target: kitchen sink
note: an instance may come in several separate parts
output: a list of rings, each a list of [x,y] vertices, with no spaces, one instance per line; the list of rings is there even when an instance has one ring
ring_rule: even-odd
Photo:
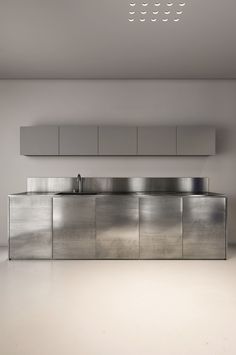
[[[76,195],[74,196],[79,195],[83,195],[81,196],[86,195],[97,195],[98,193],[82,192],[83,193],[77,192],[62,192],[55,194],[58,195]]]

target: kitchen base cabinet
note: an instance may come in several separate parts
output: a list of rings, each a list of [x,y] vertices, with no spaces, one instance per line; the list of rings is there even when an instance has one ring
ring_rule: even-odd
[[[95,198],[91,196],[65,196],[53,198],[53,259],[95,259]]]
[[[178,259],[182,258],[182,199],[178,197],[154,196],[156,197],[148,197],[140,198],[140,259]]]
[[[102,196],[97,198],[96,203],[96,257],[99,259],[139,259],[139,205],[137,197],[115,196]]]
[[[38,195],[26,196],[28,197],[18,195],[9,197],[9,259],[51,259],[52,255],[52,200],[50,196],[42,195]]]
[[[222,197],[191,197],[183,199],[183,255],[184,259],[226,259],[226,198]]]
[[[188,194],[154,194],[150,193],[140,194],[78,194],[68,193],[58,195],[41,193],[23,193],[9,196],[9,259],[16,259],[173,259],[226,259],[226,252],[227,242],[226,237],[227,199],[223,195],[217,194],[204,195]]]

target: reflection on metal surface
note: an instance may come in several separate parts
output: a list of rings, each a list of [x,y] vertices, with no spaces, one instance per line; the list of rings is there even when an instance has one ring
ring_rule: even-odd
[[[98,259],[135,259],[139,258],[139,226],[138,222],[139,216],[139,206],[137,197],[106,196],[96,199],[96,255]]]
[[[87,177],[83,179],[83,191],[86,192],[152,192],[156,191],[161,192],[195,192],[200,193],[208,191],[208,178],[197,178],[199,177],[191,178],[141,178],[137,177],[125,178],[95,178]]]
[[[183,229],[183,257],[186,259],[226,259],[226,254],[226,198],[222,197],[200,197],[202,198],[195,197],[190,198],[184,198]]]
[[[66,196],[62,198],[53,198],[53,259],[95,259],[95,197],[81,196],[77,198],[74,196]]]
[[[182,258],[182,197],[168,197],[164,196],[160,197],[140,198],[140,259],[178,259]]]
[[[10,247],[9,254],[10,259],[50,259],[52,256],[52,197],[40,195],[42,196],[30,196],[26,197],[22,196],[11,196],[9,199],[9,204],[10,214],[9,218],[10,222],[9,229],[9,236],[10,240],[9,247]]]
[[[41,177],[37,178],[27,178],[27,192],[69,192],[77,189],[77,182],[76,177],[67,177],[63,178],[59,177],[49,177],[51,178],[44,177]]]

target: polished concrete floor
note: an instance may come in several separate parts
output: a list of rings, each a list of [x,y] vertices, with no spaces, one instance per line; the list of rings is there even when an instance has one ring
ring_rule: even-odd
[[[6,355],[210,355],[236,355],[236,248],[231,248],[228,261],[7,261],[7,249],[0,250],[0,355]]]

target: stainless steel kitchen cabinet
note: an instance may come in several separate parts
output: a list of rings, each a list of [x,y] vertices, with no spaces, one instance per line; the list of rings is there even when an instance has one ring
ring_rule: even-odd
[[[20,127],[20,155],[40,155],[44,156],[49,155],[58,155],[59,151],[58,146],[59,148],[59,128],[55,126],[30,126],[26,127]]]
[[[185,197],[183,204],[183,255],[184,259],[226,259],[226,198],[222,197]]]
[[[59,143],[60,141],[59,150],[59,154],[62,155],[98,155],[98,126],[61,126],[60,128]]]
[[[65,196],[61,197],[53,197],[53,259],[95,259],[95,197],[91,196]]]
[[[96,258],[101,259],[139,259],[139,208],[138,197],[132,196],[121,196],[99,196],[96,200]]]
[[[137,155],[137,127],[113,126],[103,126],[99,128],[99,155]]]
[[[140,259],[178,259],[182,258],[182,197],[162,196],[150,196],[146,197],[140,198]]]
[[[52,259],[52,200],[50,196],[45,195],[41,195],[23,196],[19,195],[11,196],[9,198],[9,259]]]
[[[184,127],[177,127],[177,155],[193,155],[191,156],[198,155],[214,155],[215,153],[216,138],[215,135],[215,128],[211,127],[203,126],[186,126]]]
[[[137,154],[140,155],[176,155],[176,127],[154,126],[148,126],[144,127],[138,127],[138,150]]]

